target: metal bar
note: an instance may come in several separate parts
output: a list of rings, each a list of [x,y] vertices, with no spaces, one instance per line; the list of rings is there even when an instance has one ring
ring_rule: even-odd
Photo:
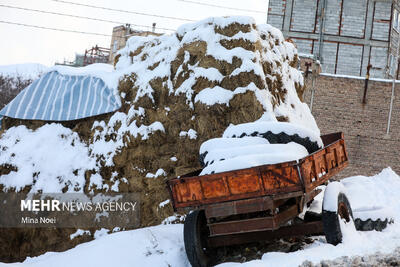
[[[280,227],[284,223],[298,215],[298,206],[294,205],[284,211],[279,213],[275,216],[264,217],[232,221],[222,222],[211,224],[209,226],[211,236],[231,234],[246,232],[258,231],[267,230],[274,230]]]
[[[291,226],[282,227],[274,231],[264,231],[226,235],[221,236],[209,237],[208,242],[209,247],[219,247],[233,245],[249,243],[261,241],[266,241],[275,239],[279,238],[299,236],[312,235],[316,235],[323,234],[323,226],[321,221],[315,221],[317,222],[303,223]]]
[[[249,199],[219,203],[209,205],[205,207],[206,218],[223,217],[233,215],[249,213],[269,210],[273,208],[274,203],[271,197],[267,196],[267,197]]]
[[[396,76],[398,68],[399,46],[400,48],[400,35],[399,33],[398,37],[396,54],[395,59],[395,68],[393,72],[392,88],[390,105],[388,119],[387,125],[387,129],[386,134],[389,135],[390,131],[391,118],[392,114],[393,105],[394,99],[394,94],[396,79],[397,78]]]
[[[272,209],[278,205],[280,200],[285,200],[296,197],[299,197],[303,195],[303,193],[299,191],[299,192],[267,196],[259,198],[253,198],[241,200],[231,201],[212,204],[202,206],[201,208],[205,210],[207,218],[218,217],[223,217],[233,215],[255,212],[260,211],[264,211]]]
[[[364,89],[363,100],[363,102],[361,103],[366,104],[366,98],[368,86],[368,82],[370,77],[370,70],[372,67],[372,66],[370,63],[367,67],[367,71],[366,76]]]

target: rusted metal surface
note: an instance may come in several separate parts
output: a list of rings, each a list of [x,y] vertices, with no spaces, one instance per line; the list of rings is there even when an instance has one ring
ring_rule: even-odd
[[[307,203],[313,200],[315,196],[316,196],[323,190],[319,189],[316,189],[311,192],[305,195],[305,203]]]
[[[275,215],[271,216],[240,220],[223,222],[209,224],[210,234],[211,236],[222,235],[229,235],[238,233],[247,232],[267,230],[275,230],[279,228],[283,224],[292,219],[298,215],[298,205],[294,205],[284,211],[280,212]]]
[[[288,199],[297,197],[301,197],[303,194],[301,191],[284,194],[280,194],[276,196],[267,196],[255,198],[240,200],[218,203],[207,205],[199,208],[204,208],[207,218],[223,217],[226,216],[244,214],[249,213],[269,210],[274,209],[280,206],[285,203]]]
[[[298,163],[294,161],[290,162],[270,165],[264,165],[251,168],[201,176],[183,177],[170,180],[167,183],[172,197],[174,209],[181,209],[187,207],[204,207],[207,205],[245,199],[255,198],[267,196],[272,196],[274,200],[278,195],[293,192],[311,193],[318,186],[324,183],[348,164],[348,158],[342,132],[322,136],[325,148],[318,151],[302,159]],[[227,206],[227,209],[233,210]]]
[[[276,230],[272,231],[262,231],[242,233],[230,235],[213,236],[208,238],[208,243],[210,247],[220,247],[224,246],[242,244],[274,239],[288,237],[323,234],[323,227],[321,221],[316,221],[318,222],[303,223],[295,225],[282,227]]]
[[[312,191],[318,186],[328,181],[328,179],[337,173],[342,169],[348,165],[348,157],[342,133],[337,133],[329,135],[325,138],[323,138],[323,142],[328,141],[337,140],[329,144],[325,148],[314,153],[308,156],[300,161],[299,166],[301,171],[301,175],[304,182],[304,187],[305,193],[308,193]]]
[[[172,190],[173,202],[175,208],[181,208],[189,206],[198,206],[206,204],[258,197],[268,195],[291,192],[302,191],[302,183],[297,168],[297,162],[288,162],[284,163],[271,165],[264,165],[251,168],[208,175],[191,177],[184,177],[168,181],[169,189]]]

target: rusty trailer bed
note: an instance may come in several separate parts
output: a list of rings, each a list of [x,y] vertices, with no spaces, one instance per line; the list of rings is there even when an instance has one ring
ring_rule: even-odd
[[[246,210],[246,201],[241,201],[237,202],[237,200],[246,200],[251,202],[251,199],[265,199],[262,201],[256,201],[256,205],[269,205],[265,198],[267,196],[269,200],[276,200],[305,195],[307,199],[312,199],[315,194],[315,189],[341,170],[348,165],[348,158],[345,143],[341,132],[321,136],[325,147],[297,161],[287,162],[278,164],[264,165],[249,168],[201,176],[196,176],[201,172],[199,171],[192,173],[167,181],[167,186],[171,196],[173,206],[175,210],[182,210],[186,208],[202,208],[212,205],[214,211],[218,209],[218,204],[233,201],[233,203],[240,203],[239,208],[241,207]],[[224,209],[225,211],[227,206],[223,204]]]

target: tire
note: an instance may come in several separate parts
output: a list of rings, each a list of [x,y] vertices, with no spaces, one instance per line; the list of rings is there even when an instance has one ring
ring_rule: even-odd
[[[391,221],[390,220],[386,218],[386,219],[382,221],[381,219],[375,220],[369,219],[365,221],[358,218],[356,218],[355,221],[355,225],[357,230],[360,231],[373,231],[373,230],[377,231],[381,231],[387,227],[387,225],[391,223]]]
[[[317,213],[312,211],[307,211],[304,216],[304,221],[306,222],[310,222],[321,221],[322,214],[321,213]]]
[[[353,220],[353,216],[351,207],[349,201],[344,193],[339,193],[337,197],[337,203],[338,207],[336,212],[325,210],[323,208],[322,214],[322,218],[323,228],[325,235],[326,239],[329,244],[336,245],[342,242],[342,238],[343,238],[341,229],[340,224],[340,219],[345,219],[347,223]]]
[[[209,251],[207,248],[207,238],[209,234],[208,227],[207,227],[205,214],[203,210],[196,210],[187,215],[184,225],[184,243],[187,256],[190,263],[193,267],[205,267],[209,266],[210,259],[208,253],[209,255]]]
[[[291,135],[286,134],[285,132],[280,132],[282,133],[275,134],[270,131],[262,133],[257,132],[253,132],[251,135],[247,135],[244,133],[237,137],[251,136],[255,136],[262,137],[266,139],[272,144],[286,144],[292,142],[298,143],[306,148],[309,154],[313,153],[319,150],[322,147],[319,147],[318,143],[314,141],[315,142],[311,141],[309,137],[304,137],[306,138],[301,137],[297,134]],[[232,137],[236,137],[238,136],[234,136]]]

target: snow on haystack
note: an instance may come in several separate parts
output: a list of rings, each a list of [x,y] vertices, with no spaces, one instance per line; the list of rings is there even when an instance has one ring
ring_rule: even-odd
[[[156,37],[134,37],[130,38],[125,48],[118,53],[117,69],[135,73],[137,91],[134,102],[146,96],[154,102],[154,95],[156,91],[150,82],[158,79],[162,79],[162,85],[172,95],[184,95],[189,106],[193,108],[195,103],[199,102],[209,106],[219,103],[229,105],[230,100],[237,94],[243,94],[249,91],[255,92],[257,98],[264,108],[265,112],[274,113],[275,117],[281,118],[293,123],[299,124],[314,131],[319,135],[319,130],[306,104],[301,102],[299,98],[303,84],[303,78],[300,72],[296,69],[297,57],[297,51],[293,44],[285,41],[281,32],[270,25],[255,25],[255,21],[249,17],[226,17],[222,18],[209,18],[195,23],[182,25],[175,34]]]
[[[298,60],[297,51],[291,43],[285,42],[281,32],[269,25],[255,25],[254,19],[247,17],[223,17],[206,19],[195,23],[183,25],[172,35],[140,37],[130,37],[125,48],[118,52],[114,72],[100,66],[97,72],[95,66],[91,67],[89,73],[102,77],[108,85],[116,89],[121,102],[121,109],[116,112],[82,120],[46,126],[45,122],[4,119],[4,129],[0,143],[2,150],[0,169],[0,190],[24,190],[32,186],[29,190],[99,191],[140,192],[143,212],[141,218],[141,226],[155,225],[174,214],[170,204],[162,205],[169,197],[165,187],[165,179],[172,178],[201,168],[198,151],[203,141],[222,136],[227,126],[257,121],[280,121],[301,126],[319,136],[319,130],[306,104],[301,102],[304,87],[302,75],[297,69]],[[39,250],[58,242],[56,238],[46,238],[49,243],[43,242],[34,249]],[[58,67],[59,73],[78,74],[81,70],[72,71]],[[48,156],[42,155],[46,146],[52,152]],[[71,163],[66,163],[63,157],[64,150]],[[20,255],[31,255],[28,247]],[[52,156],[49,161],[55,170],[49,168],[50,164],[42,163]],[[17,145],[30,143],[28,149]],[[39,230],[32,238],[42,236]],[[57,181],[46,181],[54,176]],[[12,126],[24,124],[17,129]],[[70,241],[69,233],[64,238]],[[62,236],[58,232],[53,235]]]
[[[61,193],[64,187],[69,191],[82,191],[85,183],[84,172],[88,169],[94,168],[96,161],[88,157],[88,149],[86,145],[80,141],[78,134],[59,124],[47,124],[35,131],[30,130],[23,126],[14,127],[5,132],[0,140],[0,158],[0,165],[11,165],[14,169],[8,174],[0,175],[0,182],[5,189],[12,188],[19,191],[28,185],[32,185],[31,192],[37,192],[40,190],[45,193]]]

